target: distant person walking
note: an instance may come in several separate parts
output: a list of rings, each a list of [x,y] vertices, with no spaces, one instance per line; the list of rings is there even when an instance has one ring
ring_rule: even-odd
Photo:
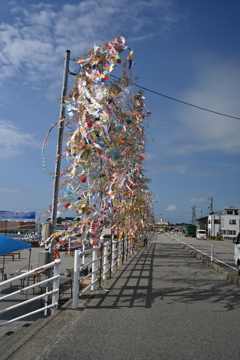
[[[144,247],[148,245],[148,239],[146,235],[145,234],[143,241],[143,245]]]

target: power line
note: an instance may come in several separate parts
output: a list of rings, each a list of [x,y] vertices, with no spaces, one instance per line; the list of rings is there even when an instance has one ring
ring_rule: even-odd
[[[139,85],[135,84],[132,85],[135,86],[136,86],[142,89],[155,94],[166,98],[192,107],[205,111],[209,112],[222,116],[238,120],[240,120],[240,117],[237,117],[222,113],[212,110],[195,105],[178,99],[171,97],[166,95]],[[119,80],[121,80],[121,78],[111,74],[111,76]],[[74,76],[79,74],[77,73],[73,73],[69,71],[70,74]]]
[[[208,109],[192,104],[175,98],[165,95],[155,91],[139,85],[135,84],[132,85],[135,86],[136,86],[147,91],[155,94],[169,99],[186,105],[199,109],[205,111],[209,112],[226,117],[228,117],[234,119],[240,120],[240,118],[218,112]],[[120,80],[121,80],[119,77],[112,75],[111,76]]]

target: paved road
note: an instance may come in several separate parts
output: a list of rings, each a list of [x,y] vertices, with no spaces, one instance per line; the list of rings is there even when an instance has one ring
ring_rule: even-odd
[[[220,240],[222,241],[214,240],[199,240],[195,238],[191,237],[187,237],[183,236],[173,235],[173,238],[178,239],[179,239],[187,244],[197,248],[198,249],[209,254],[210,256],[211,252],[211,245],[214,245],[214,257],[220,260],[225,262],[231,266],[235,268],[236,268],[235,264],[234,263],[234,245],[232,241],[233,240]]]
[[[240,312],[239,289],[193,257],[175,242],[163,235],[159,235],[154,238],[149,250],[142,251],[122,268],[108,284],[109,292],[102,292],[93,299],[89,305],[76,319],[68,329],[41,359],[45,360],[60,359],[129,360],[154,359],[203,360],[209,359],[228,360],[239,360],[240,346],[238,336]]]

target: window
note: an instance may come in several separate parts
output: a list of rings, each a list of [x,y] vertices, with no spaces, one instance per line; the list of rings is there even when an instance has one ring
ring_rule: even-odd
[[[214,224],[220,224],[220,219],[214,219]]]
[[[233,215],[233,211],[231,210],[227,210],[226,213],[227,211],[227,215]]]
[[[232,230],[227,230],[227,235],[236,235],[236,231]]]
[[[226,234],[226,230],[220,230],[220,234],[225,235]]]
[[[229,220],[229,224],[234,225],[236,224],[236,220]]]

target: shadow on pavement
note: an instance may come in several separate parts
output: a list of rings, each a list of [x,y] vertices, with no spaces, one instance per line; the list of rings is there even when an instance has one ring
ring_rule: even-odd
[[[110,280],[107,286],[108,291],[105,293],[101,293],[96,296],[97,302],[93,307],[89,303],[88,308],[98,309],[103,308],[112,308],[119,309],[122,307],[139,307],[150,308],[152,304],[152,290],[153,270],[153,266],[155,250],[155,244],[151,244],[150,246],[142,249],[138,255],[133,258],[124,266],[119,270],[114,278]]]
[[[115,277],[111,279],[107,286],[108,291],[102,292],[96,296],[93,304],[89,303],[88,308],[95,309],[101,309],[105,308],[118,309],[125,307],[131,308],[136,307],[151,308],[154,301],[163,301],[170,305],[180,303],[191,305],[196,302],[200,302],[202,306],[204,302],[213,303],[221,303],[221,311],[230,311],[239,308],[239,289],[231,284],[202,263],[197,260],[180,248],[175,244],[161,244],[152,243],[148,248],[141,250],[140,254],[131,259],[123,268],[119,270]]]

